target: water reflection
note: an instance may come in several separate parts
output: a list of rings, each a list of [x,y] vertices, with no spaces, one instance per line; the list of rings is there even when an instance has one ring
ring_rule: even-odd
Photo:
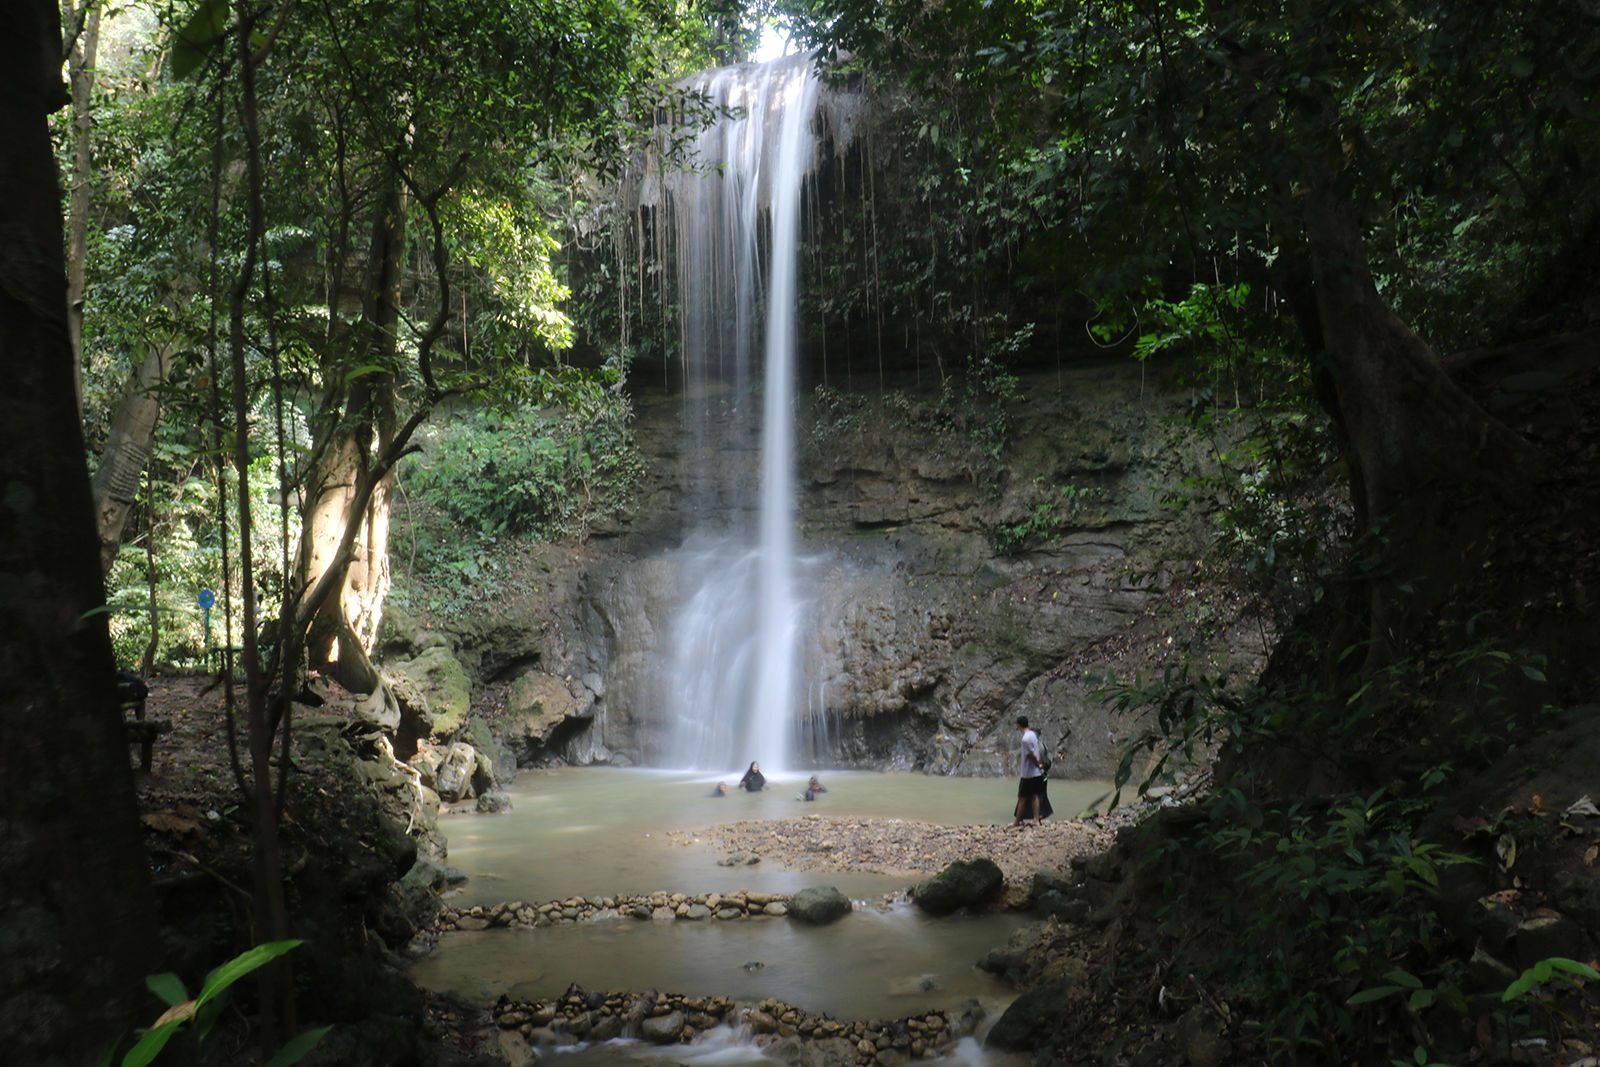
[[[1009,779],[958,779],[863,772],[822,772],[828,790],[814,802],[799,801],[805,777],[776,780],[761,794],[710,795],[718,776],[658,771],[587,768],[522,773],[511,793],[515,810],[505,815],[453,817],[445,821],[453,863],[471,877],[455,904],[679,891],[690,894],[741,889],[789,892],[811,885],[832,885],[859,901],[857,911],[829,927],[804,927],[785,919],[643,921],[619,918],[532,930],[498,930],[450,935],[413,973],[421,985],[489,1001],[505,993],[518,1000],[555,996],[571,983],[606,992],[657,990],[758,1000],[769,996],[840,1019],[891,1018],[954,1006],[973,996],[997,1010],[1013,993],[973,966],[976,960],[1007,939],[1021,919],[1006,913],[933,920],[905,903],[885,908],[881,899],[913,882],[911,875],[784,871],[773,864],[721,867],[722,855],[691,832],[724,822],[808,815],[913,819],[950,825],[986,825],[1009,820],[1016,785]],[[1052,782],[1052,799],[1061,814],[1082,810],[1105,792],[1104,782]]]
[[[691,922],[617,919],[532,930],[499,930],[451,935],[413,971],[417,982],[428,988],[452,991],[487,1002],[505,993],[520,1001],[558,996],[571,981],[591,990],[639,992],[648,989],[728,996],[747,1003],[773,996],[803,1009],[843,1020],[895,1018],[932,1009],[952,1007],[971,997],[993,1005],[1009,1000],[1013,992],[972,964],[990,949],[1004,943],[1020,919],[1006,914],[933,920],[905,904],[888,910],[861,909],[826,927],[804,927],[784,919]]]

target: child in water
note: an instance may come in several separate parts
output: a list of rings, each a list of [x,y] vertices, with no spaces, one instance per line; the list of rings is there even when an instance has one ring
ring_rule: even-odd
[[[826,789],[821,784],[817,775],[811,775],[805,791],[802,795],[802,799],[808,802],[814,801],[816,795],[826,791]]]

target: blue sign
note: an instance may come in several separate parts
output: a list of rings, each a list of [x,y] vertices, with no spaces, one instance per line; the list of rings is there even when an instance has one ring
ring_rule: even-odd
[[[204,609],[210,609],[215,603],[215,597],[213,591],[209,589],[202,589],[198,595],[198,605]]]

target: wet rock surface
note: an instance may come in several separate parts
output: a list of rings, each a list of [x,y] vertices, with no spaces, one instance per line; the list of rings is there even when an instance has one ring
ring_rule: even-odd
[[[831,887],[809,887],[794,894],[789,903],[789,914],[795,920],[807,925],[826,925],[848,914],[852,909],[852,902],[836,888]]]
[[[980,908],[995,898],[1003,888],[1004,878],[999,866],[985,856],[977,858],[956,860],[937,874],[917,884],[912,891],[912,897],[919,908],[933,915],[947,915],[964,908]]]

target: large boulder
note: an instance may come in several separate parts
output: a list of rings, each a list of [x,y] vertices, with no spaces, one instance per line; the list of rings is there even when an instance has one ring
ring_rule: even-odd
[[[1046,1040],[1059,1032],[1058,1016],[1068,1002],[1068,992],[1074,983],[1069,977],[1051,981],[1023,993],[1008,1007],[984,1040],[984,1047],[1003,1051],[1032,1052],[1039,1050]]]
[[[913,901],[923,910],[933,915],[947,915],[959,909],[983,906],[995,898],[1003,887],[1004,879],[1001,870],[994,861],[983,856],[969,860],[956,860],[942,871],[917,884],[913,890]]]
[[[422,742],[417,753],[408,763],[418,772],[423,785],[433,790],[444,802],[451,803],[471,798],[494,787],[494,782],[487,772],[481,754],[468,743],[458,741],[444,747]]]
[[[413,658],[385,664],[385,673],[391,678],[391,687],[401,705],[402,720],[409,706],[414,717],[424,713],[430,720],[429,725],[431,738],[446,738],[465,725],[470,708],[471,686],[466,670],[446,645],[436,645],[420,652]]]
[[[475,807],[476,812],[487,814],[495,814],[508,812],[512,810],[513,806],[508,794],[501,790],[493,789],[478,795]]]
[[[852,911],[851,900],[834,887],[809,887],[796,892],[789,902],[787,912],[789,917],[803,924],[812,925],[827,925]]]
[[[539,671],[531,671],[518,676],[510,686],[500,724],[502,734],[517,754],[518,762],[531,763],[558,748],[575,730],[590,723],[595,697],[593,691],[584,685],[574,686],[562,677]]]
[[[685,1015],[681,1012],[673,1011],[664,1015],[650,1017],[643,1020],[640,1026],[640,1035],[643,1040],[656,1044],[669,1044],[679,1041],[685,1024]]]

